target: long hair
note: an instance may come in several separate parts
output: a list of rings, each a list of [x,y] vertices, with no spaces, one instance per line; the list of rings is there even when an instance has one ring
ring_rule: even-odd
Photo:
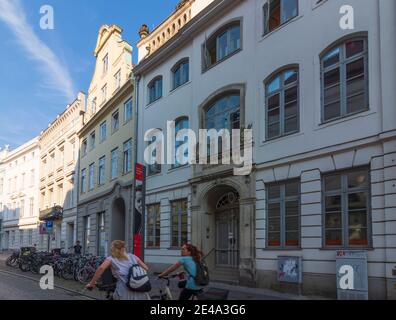
[[[202,258],[203,254],[197,247],[191,244],[185,244],[185,245],[187,249],[190,253],[192,257],[195,262],[200,262]]]
[[[128,258],[124,251],[125,247],[125,242],[120,240],[116,240],[111,243],[111,256],[119,260],[128,260]]]

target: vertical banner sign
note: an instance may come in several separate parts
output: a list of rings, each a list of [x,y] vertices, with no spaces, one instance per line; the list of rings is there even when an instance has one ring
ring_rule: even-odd
[[[136,184],[135,187],[135,192],[134,215],[134,236],[133,240],[134,246],[134,254],[139,257],[143,259],[144,255],[144,226],[145,206],[144,202],[145,198],[145,167],[141,164],[137,163],[135,169]]]

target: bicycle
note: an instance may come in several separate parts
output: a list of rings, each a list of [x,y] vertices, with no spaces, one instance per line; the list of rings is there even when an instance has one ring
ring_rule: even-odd
[[[158,279],[166,281],[165,289],[160,288],[159,291],[159,295],[156,295],[150,296],[151,300],[175,300],[171,292],[170,287],[170,280],[172,279],[179,278],[179,281],[185,280],[185,273],[183,272],[179,272],[181,273],[160,277],[158,277]],[[192,295],[192,296],[190,300],[199,300],[199,295],[203,294],[203,289],[201,289]],[[155,276],[159,276],[161,274],[159,273],[154,273]]]

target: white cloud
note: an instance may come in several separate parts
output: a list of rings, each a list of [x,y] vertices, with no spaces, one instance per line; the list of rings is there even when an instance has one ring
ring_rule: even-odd
[[[18,42],[28,55],[28,57],[38,62],[44,76],[44,85],[66,97],[70,102],[74,100],[75,94],[73,82],[65,65],[61,63],[61,62],[54,53],[38,36],[34,31],[32,27],[27,21],[24,10],[19,0],[0,0],[0,18],[11,30],[15,35]],[[39,15],[38,17],[38,24],[39,22]]]

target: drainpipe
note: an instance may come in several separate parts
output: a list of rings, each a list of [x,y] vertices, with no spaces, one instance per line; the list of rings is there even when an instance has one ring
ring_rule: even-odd
[[[133,136],[134,143],[133,162],[132,160],[133,168],[133,178],[132,191],[132,195],[129,200],[132,202],[130,206],[131,210],[131,219],[130,228],[132,236],[132,239],[128,239],[132,244],[130,247],[131,251],[133,251],[134,242],[133,244],[135,222],[134,216],[135,210],[135,200],[136,178],[136,164],[138,160],[138,118],[139,112],[138,114],[139,98],[139,90],[140,76],[134,76],[130,79],[133,83],[134,87],[134,102],[135,100],[134,109],[134,138]],[[144,258],[144,246],[143,244],[142,257],[142,261]],[[141,222],[144,224],[144,221]],[[144,243],[144,238],[143,241]]]

